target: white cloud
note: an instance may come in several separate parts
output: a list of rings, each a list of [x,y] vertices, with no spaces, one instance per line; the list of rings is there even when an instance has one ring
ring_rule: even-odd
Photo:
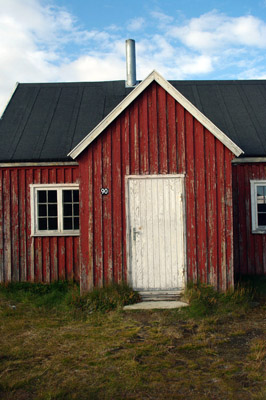
[[[161,24],[166,25],[167,25],[173,22],[174,18],[165,14],[161,12],[156,11],[152,11],[151,14],[152,17],[160,22]]]
[[[216,79],[266,77],[266,61],[264,55],[266,44],[266,25],[264,21],[251,15],[235,18],[213,11],[181,23],[173,17],[157,11],[150,12],[149,17],[133,18],[120,26],[112,24],[101,30],[89,30],[79,26],[77,18],[64,9],[45,2],[49,0],[0,0],[1,13],[0,18],[0,77],[0,112],[7,100],[16,82],[83,81],[125,79],[125,40],[130,29],[135,33],[137,56],[137,79],[143,79],[155,68],[168,79],[197,79],[212,76]],[[149,24],[150,32],[143,30]]]
[[[129,21],[127,28],[130,31],[136,31],[142,29],[145,23],[145,22],[144,18],[140,17],[138,18],[136,18]]]
[[[250,15],[238,17],[229,17],[223,14],[220,14],[214,11],[192,19],[182,26],[176,26],[172,25],[169,29],[167,33],[170,37],[177,38],[188,47],[200,51],[218,52],[222,48],[226,48],[229,46],[237,47],[238,46],[251,46],[257,48],[266,48],[266,23],[259,19]]]

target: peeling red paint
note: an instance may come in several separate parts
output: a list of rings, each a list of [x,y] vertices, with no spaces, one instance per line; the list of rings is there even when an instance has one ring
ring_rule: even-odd
[[[87,283],[81,282],[84,292],[94,285],[102,285],[102,279],[98,271],[100,264],[103,269],[104,284],[112,278],[117,282],[127,278],[126,259],[125,175],[132,174],[185,173],[186,193],[186,224],[187,268],[189,280],[208,282],[221,289],[225,289],[233,286],[233,242],[229,232],[232,231],[232,189],[230,181],[232,153],[222,144],[156,83],[152,83],[79,157],[81,185],[89,199],[82,202],[83,208],[81,222],[81,234],[89,237],[89,247],[87,239],[81,239],[81,268],[87,269]],[[87,172],[90,168],[90,155],[99,160],[97,169],[88,184]],[[99,196],[100,183],[111,189],[107,196]]]
[[[59,237],[31,237],[31,228],[30,191],[30,184],[35,183],[53,183],[78,182],[78,167],[67,167],[66,173],[64,173],[65,167],[33,167],[1,168],[0,174],[0,223],[2,228],[0,234],[0,280],[5,282],[10,281],[35,281],[50,282],[62,278],[75,279],[79,280],[79,237],[70,237],[66,239]],[[65,257],[65,248],[67,253]]]

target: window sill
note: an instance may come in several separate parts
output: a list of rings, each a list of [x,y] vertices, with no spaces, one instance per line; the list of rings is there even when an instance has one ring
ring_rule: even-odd
[[[257,230],[252,230],[252,234],[266,234],[266,229],[255,229]]]
[[[62,233],[58,232],[46,232],[42,233],[37,233],[31,234],[31,237],[58,237],[75,236],[79,236],[80,234],[80,232],[66,232]]]

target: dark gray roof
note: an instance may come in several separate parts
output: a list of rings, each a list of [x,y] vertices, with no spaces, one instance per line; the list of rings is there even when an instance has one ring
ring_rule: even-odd
[[[125,88],[125,81],[114,81],[112,82],[57,83],[33,84],[19,84],[16,89],[0,121],[0,161],[64,161],[69,160],[67,155],[117,104],[124,99],[131,89]],[[266,81],[262,80],[254,81],[169,81],[176,88],[245,152],[244,156],[266,156]]]
[[[104,82],[66,83],[20,84],[19,83],[0,121],[0,161],[64,161],[71,160],[67,155],[71,149],[77,145],[111,110],[124,99],[132,89],[125,88],[125,81]]]
[[[170,83],[177,89],[189,100],[233,141],[246,153],[241,156],[266,156],[266,80],[255,80],[243,81],[240,80],[236,81],[174,81]]]

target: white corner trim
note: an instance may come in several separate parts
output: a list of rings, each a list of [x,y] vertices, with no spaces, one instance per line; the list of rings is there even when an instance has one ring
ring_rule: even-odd
[[[237,146],[230,138],[215,125],[203,114],[188,100],[156,71],[154,69],[142,82],[138,84],[134,90],[129,93],[127,97],[120,102],[93,130],[67,155],[70,156],[74,159],[93,141],[98,137],[101,132],[114,121],[114,119],[118,116],[154,81],[155,81],[162,87],[203,125],[207,129],[230,150],[237,156],[245,152]]]

